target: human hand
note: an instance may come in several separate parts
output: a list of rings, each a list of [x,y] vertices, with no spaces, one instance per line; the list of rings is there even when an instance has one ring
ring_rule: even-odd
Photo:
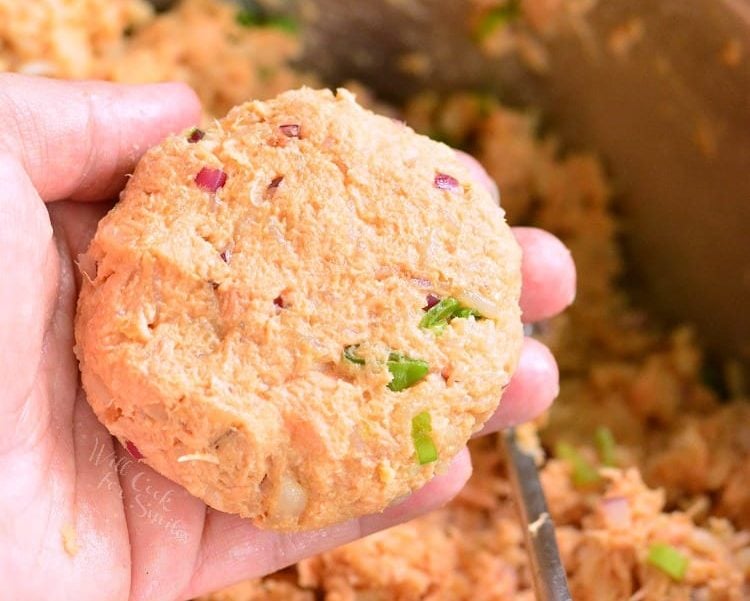
[[[248,521],[210,509],[180,487],[129,456],[98,422],[85,399],[73,350],[73,322],[79,279],[74,258],[86,249],[98,223],[142,153],[162,138],[197,121],[200,109],[195,95],[183,85],[123,86],[99,83],[70,83],[0,74],[0,391],[0,576],[6,598],[29,600],[56,598],[83,601],[181,601],[238,580],[266,574],[301,559],[420,515],[445,503],[462,488],[472,470],[467,452],[458,455],[449,470],[401,503],[380,514],[367,516],[315,532],[284,534],[258,530]],[[576,277],[570,256],[559,241],[541,231],[527,228],[514,230],[524,252],[522,310],[526,322],[550,317],[572,302]],[[498,410],[482,433],[530,419],[549,406],[557,392],[557,368],[548,350],[536,341],[526,340],[518,368]],[[475,162],[466,159],[483,180],[490,182]]]

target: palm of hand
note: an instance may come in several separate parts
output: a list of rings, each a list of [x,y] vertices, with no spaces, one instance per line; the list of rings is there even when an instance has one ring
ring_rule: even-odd
[[[10,152],[0,156],[0,380],[0,572],[8,598],[24,599],[69,598],[79,600],[181,600],[241,578],[260,575],[307,556],[409,518],[443,503],[461,488],[471,469],[465,454],[458,457],[451,471],[435,480],[404,503],[376,516],[369,516],[317,532],[282,536],[257,530],[246,521],[214,511],[131,456],[115,442],[93,414],[82,391],[73,346],[73,323],[78,282],[75,259],[86,247],[108,205],[80,202],[110,197],[142,151],[168,133],[190,124],[199,110],[192,94],[180,86],[130,88],[88,84],[54,83],[0,75],[0,88],[9,110],[0,110],[0,130],[12,133],[1,144]],[[541,346],[528,342],[518,374],[506,397],[505,407],[493,421],[493,427],[531,417],[551,400],[556,385],[554,364]],[[536,243],[536,256],[557,257],[550,288],[527,296],[525,312],[531,318],[553,314],[570,300],[573,277],[567,254],[561,260],[559,244],[528,231],[518,234],[525,248]],[[76,199],[44,205],[42,200]]]
[[[16,237],[12,246],[4,239],[4,251],[11,246],[15,252],[4,252],[5,274],[0,311],[9,321],[4,329],[3,366],[3,422],[15,426],[5,430],[0,449],[0,464],[6,483],[0,495],[4,527],[0,531],[0,564],[8,572],[4,581],[13,585],[16,599],[43,599],[53,585],[61,591],[75,591],[79,599],[128,599],[131,587],[131,568],[142,562],[175,580],[173,586],[185,588],[190,581],[175,571],[180,565],[191,571],[200,541],[205,509],[199,502],[123,452],[93,415],[80,388],[77,363],[73,351],[73,322],[77,285],[73,258],[84,249],[105,206],[70,202],[51,204],[49,213],[34,194],[20,166],[5,160],[2,171],[6,191],[15,189],[27,204],[13,215]],[[134,575],[132,585],[153,584],[159,589],[134,591],[146,598],[178,598],[180,590],[168,591],[161,578],[144,580]]]

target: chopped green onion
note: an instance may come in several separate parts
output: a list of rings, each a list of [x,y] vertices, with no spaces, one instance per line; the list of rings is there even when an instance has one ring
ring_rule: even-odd
[[[599,456],[604,466],[608,467],[612,467],[616,466],[616,461],[615,450],[616,444],[612,432],[607,427],[601,426],[595,430],[595,440],[597,447]]]
[[[460,304],[458,300],[452,297],[448,297],[441,300],[434,306],[426,312],[420,321],[419,327],[425,329],[433,329],[442,332],[449,320],[459,308]]]
[[[462,306],[455,312],[454,317],[457,318],[467,318],[473,316],[476,318],[480,318],[481,314],[474,309],[467,307]]]
[[[412,433],[416,435],[427,433],[431,433],[431,417],[428,412],[424,411],[414,417],[412,421]]]
[[[260,24],[261,18],[260,14],[258,12],[244,9],[237,12],[235,19],[238,24],[244,27],[252,27]]]
[[[387,366],[392,378],[388,384],[388,388],[393,391],[397,392],[413,386],[425,377],[429,370],[429,366],[427,362],[423,360],[410,358],[401,353],[395,352],[390,352],[387,362]],[[365,365],[365,360],[356,353],[360,345],[349,345],[344,348],[343,353],[343,358],[349,362],[358,365]]]
[[[422,465],[436,461],[438,457],[437,449],[431,437],[432,427],[430,414],[425,411],[413,417],[411,434],[417,456],[418,462]]]
[[[651,565],[659,569],[676,581],[682,581],[688,568],[689,561],[688,557],[671,545],[664,543],[654,543],[649,548],[647,562]]]
[[[252,10],[246,8],[238,12],[235,17],[236,22],[240,25],[247,28],[258,27],[274,27],[290,33],[295,33],[298,28],[297,22],[289,16],[283,15],[268,15],[263,11],[258,9]]]
[[[360,365],[364,365],[365,363],[364,359],[363,359],[356,354],[359,345],[350,345],[345,347],[343,353],[343,357],[348,361],[352,363]]]
[[[454,318],[468,318],[470,315],[480,319],[481,315],[476,310],[462,305],[455,297],[446,297],[441,300],[426,312],[420,321],[419,326],[420,328],[433,330],[437,334],[442,333],[450,321]]]
[[[512,21],[518,19],[521,15],[521,0],[507,0],[503,5],[495,7],[486,14],[479,23],[475,31],[476,38],[480,41],[484,40],[495,32],[499,27],[503,26]]]
[[[266,23],[267,26],[274,27],[292,34],[297,33],[298,29],[299,29],[297,21],[286,15],[281,15],[270,18]]]
[[[389,389],[397,392],[413,386],[424,378],[427,374],[429,370],[429,366],[427,362],[423,360],[410,358],[400,353],[392,352],[389,356],[387,363],[388,369],[392,376],[392,380],[388,384]]]
[[[572,479],[575,485],[580,486],[585,486],[593,484],[599,481],[600,477],[597,471],[580,452],[567,442],[559,442],[555,448],[555,455],[559,458],[569,463],[572,468]]]

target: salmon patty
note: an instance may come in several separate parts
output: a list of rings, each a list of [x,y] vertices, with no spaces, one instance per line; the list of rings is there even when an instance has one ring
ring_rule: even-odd
[[[252,101],[235,108],[212,126],[169,138],[143,156],[116,207],[102,220],[87,252],[78,259],[83,275],[75,332],[84,389],[99,420],[143,461],[216,509],[251,518],[260,526],[284,530],[315,528],[381,510],[441,472],[496,408],[517,362],[522,342],[519,302],[521,255],[500,207],[447,146],[418,135],[404,124],[362,109],[350,93],[300,89],[266,102]]]

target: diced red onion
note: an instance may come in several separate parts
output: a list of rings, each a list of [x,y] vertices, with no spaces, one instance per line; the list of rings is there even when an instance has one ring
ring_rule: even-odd
[[[228,248],[220,253],[220,257],[225,263],[229,264],[231,261],[232,256],[232,252],[231,248]]]
[[[227,180],[227,174],[220,169],[205,167],[195,176],[195,183],[201,188],[209,192],[215,192],[224,186]]]
[[[279,126],[279,128],[284,135],[291,138],[299,138],[300,134],[300,129],[301,129],[299,124],[284,124]]]
[[[441,299],[437,296],[433,294],[428,294],[426,297],[426,303],[427,303],[425,307],[423,307],[423,311],[427,311],[439,303]]]
[[[134,459],[138,460],[143,459],[143,455],[136,446],[135,444],[130,441],[126,441],[125,447],[128,452]]]
[[[273,196],[280,185],[284,178],[283,176],[276,176],[271,182],[268,186],[266,190],[266,199],[273,197]]]
[[[201,140],[205,137],[205,132],[197,127],[192,130],[187,139],[188,143],[196,143]]]
[[[284,308],[285,307],[285,303],[283,297],[280,295],[273,300],[274,305],[275,305],[280,308]]]
[[[631,512],[629,502],[627,498],[622,496],[614,496],[612,497],[606,497],[601,500],[601,508],[605,519],[610,526],[620,529],[629,528],[631,525]]]
[[[454,191],[458,189],[460,185],[457,179],[447,174],[441,173],[436,173],[434,180],[434,187],[443,190],[450,191]]]
[[[432,288],[432,282],[427,279],[416,277],[411,278],[411,282],[418,287],[423,288],[428,288],[426,289]]]

